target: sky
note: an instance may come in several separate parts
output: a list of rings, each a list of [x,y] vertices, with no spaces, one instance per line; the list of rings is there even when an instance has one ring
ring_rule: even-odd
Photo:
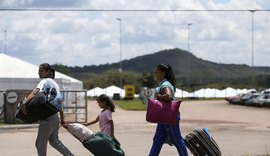
[[[5,53],[10,56],[16,57],[36,65],[46,62],[53,64],[60,64],[71,66],[97,65],[117,62],[148,54],[150,54],[167,49],[179,48],[190,52],[199,58],[217,63],[232,64],[245,64],[251,66],[265,66],[270,67],[269,58],[270,60],[270,0],[264,0],[148,0],[52,0],[48,1],[42,0],[0,0],[0,52]],[[252,14],[249,10],[257,10]],[[235,10],[233,11],[220,11],[222,10]]]

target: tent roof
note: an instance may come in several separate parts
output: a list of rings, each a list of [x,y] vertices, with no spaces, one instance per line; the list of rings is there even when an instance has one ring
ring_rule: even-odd
[[[7,54],[0,53],[0,78],[38,78],[38,66],[32,64],[17,58],[6,55]],[[55,74],[55,78],[61,78],[70,80],[72,82],[80,82],[82,81],[73,78],[64,74],[60,73],[56,71]]]
[[[94,88],[90,90],[87,91],[87,96],[98,96],[105,93],[105,92],[102,88],[98,87]]]

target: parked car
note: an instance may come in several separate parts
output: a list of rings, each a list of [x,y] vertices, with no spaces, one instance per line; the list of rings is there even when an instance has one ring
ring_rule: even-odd
[[[270,109],[270,92],[260,92],[262,93],[256,92],[249,92],[251,93],[242,94],[234,95],[236,96],[226,97],[225,99],[228,103],[233,104],[237,104],[249,106],[267,107],[269,107]]]
[[[266,107],[270,106],[270,94],[263,94],[258,100],[258,102],[257,100],[255,105],[257,106]]]
[[[268,99],[265,104],[266,107],[270,108],[270,100],[269,99],[270,97],[268,97]]]
[[[249,98],[250,99],[247,99],[244,103],[244,105],[251,106],[259,106],[260,100],[264,98],[265,95],[261,93],[256,93],[252,94]]]
[[[231,97],[230,102],[232,104],[240,104],[241,100],[241,98],[247,95],[248,94],[239,94],[236,96]]]
[[[225,101],[229,102],[227,103],[232,103],[232,101],[236,99],[239,99],[244,95],[246,94],[238,94],[234,96],[225,97]]]
[[[261,94],[256,92],[254,93],[249,93],[242,97],[240,100],[239,104],[244,105],[245,105],[245,104],[247,100],[255,98]]]

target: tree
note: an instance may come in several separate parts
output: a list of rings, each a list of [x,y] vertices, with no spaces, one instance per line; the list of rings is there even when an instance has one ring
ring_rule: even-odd
[[[152,88],[156,86],[157,86],[157,81],[156,83],[155,77],[153,73],[154,72],[145,71],[141,73],[141,76],[138,81],[140,82],[142,86]]]
[[[67,75],[72,75],[71,72],[67,66],[60,64],[56,64],[51,66],[57,71]]]

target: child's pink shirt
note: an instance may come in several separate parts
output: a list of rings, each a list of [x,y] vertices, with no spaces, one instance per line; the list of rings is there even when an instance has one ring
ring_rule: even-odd
[[[112,119],[112,112],[108,109],[105,110],[100,112],[99,117],[99,125],[101,132],[102,132],[111,136],[111,126],[110,122]]]

